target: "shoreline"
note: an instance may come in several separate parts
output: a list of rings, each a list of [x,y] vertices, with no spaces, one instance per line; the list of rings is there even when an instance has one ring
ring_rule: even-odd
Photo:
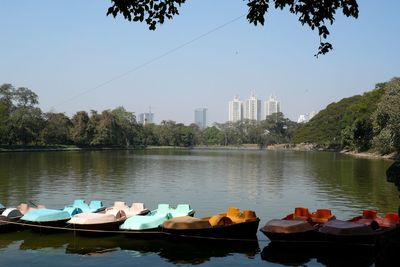
[[[400,154],[396,153],[393,153],[385,155],[381,155],[376,152],[358,152],[345,150],[331,149],[325,149],[317,145],[311,144],[282,144],[270,145],[261,149],[257,144],[244,144],[236,146],[221,146],[217,145],[209,146],[204,145],[192,147],[159,146],[135,147],[93,147],[61,146],[0,146],[0,153],[32,152],[46,152],[69,151],[92,151],[115,150],[166,150],[170,149],[177,150],[189,150],[193,149],[198,150],[254,150],[287,151],[305,151],[303,152],[311,151],[330,152],[334,152],[352,156],[362,158],[396,160],[400,160]]]

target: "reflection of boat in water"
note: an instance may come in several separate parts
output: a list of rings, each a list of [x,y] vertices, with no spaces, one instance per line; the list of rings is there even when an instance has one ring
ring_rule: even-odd
[[[123,242],[119,245],[121,249],[131,251],[136,251],[140,253],[147,254],[150,252],[157,253],[158,255],[166,260],[175,264],[199,264],[208,261],[212,257],[225,257],[231,254],[240,254],[250,258],[255,256],[259,251],[258,241],[252,241],[237,243],[238,242],[227,243],[222,246],[218,244],[185,242],[182,241],[178,242],[173,242],[166,240],[147,240],[131,239],[130,242]]]
[[[17,238],[21,243],[19,247],[22,250],[33,250],[71,254],[75,254],[91,256],[107,255],[110,253],[121,250],[136,257],[141,256],[147,256],[151,254],[157,255],[166,261],[178,264],[196,264],[208,261],[212,257],[225,257],[234,254],[244,255],[244,257],[253,258],[259,251],[258,241],[245,242],[239,243],[227,243],[222,246],[218,244],[211,244],[187,242],[173,242],[170,240],[157,240],[129,239],[122,235],[112,236],[97,238],[75,235],[71,232],[62,233],[55,235],[41,235],[28,231],[6,234],[11,242]]]
[[[68,233],[60,233],[56,235],[41,235],[29,231],[25,231],[21,233],[22,242],[20,246],[20,250],[43,250],[60,251],[64,252],[66,244],[72,240],[73,240],[73,236]]]
[[[340,246],[335,247],[318,244],[303,246],[288,245],[289,244],[271,242],[265,247],[261,253],[262,260],[277,264],[288,266],[307,266],[309,262],[315,260],[320,263],[327,266],[371,266],[374,262],[375,258],[378,254],[378,251],[371,247],[349,246],[344,247]]]
[[[207,242],[214,241],[221,241],[232,242],[242,240],[250,240],[248,239],[256,240],[256,235],[260,219],[256,216],[254,211],[246,210],[242,213],[238,208],[230,207],[226,213],[220,213],[213,216],[202,218],[196,218],[188,216],[173,218],[167,221],[162,224],[162,231],[168,233],[171,238],[187,239]]]

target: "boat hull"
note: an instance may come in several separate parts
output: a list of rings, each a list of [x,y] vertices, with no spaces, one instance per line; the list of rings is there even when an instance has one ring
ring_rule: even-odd
[[[162,231],[168,234],[168,238],[176,239],[195,240],[199,241],[204,240],[211,241],[209,240],[230,241],[241,241],[255,240],[257,239],[256,235],[258,228],[259,224],[259,220],[255,220],[257,221],[246,222],[223,226],[219,227],[215,227],[198,229],[179,229],[163,228]]]
[[[102,236],[107,235],[120,234],[121,232],[119,229],[120,225],[126,220],[120,220],[122,221],[109,222],[105,223],[89,224],[68,224],[68,227],[74,229],[75,232],[81,235],[90,236]]]
[[[21,220],[21,221],[26,228],[30,230],[35,232],[46,233],[55,233],[67,231],[70,229],[68,227],[67,229],[67,224],[66,222],[70,219],[65,219],[61,220],[49,221],[38,222],[34,222]]]
[[[19,224],[13,224],[16,223],[19,221],[20,217],[14,218],[8,218],[5,216],[0,216],[0,233],[4,233],[9,232],[18,231],[24,228],[23,227],[23,226]]]
[[[158,228],[151,228],[143,230],[121,230],[121,234],[122,232],[127,238],[136,239],[161,239],[166,237],[166,235],[159,226]]]
[[[301,243],[316,243],[325,242],[324,236],[319,233],[317,228],[315,229],[303,232],[285,233],[277,233],[266,231],[263,227],[259,230],[272,241],[270,242],[280,242]]]

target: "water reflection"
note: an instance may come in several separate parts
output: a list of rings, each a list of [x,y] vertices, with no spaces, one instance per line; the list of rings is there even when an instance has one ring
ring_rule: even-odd
[[[282,151],[218,151],[196,150],[149,150],[145,151],[99,151],[65,152],[0,153],[0,203],[13,207],[23,201],[32,201],[53,208],[61,207],[77,198],[82,198],[87,200],[100,199],[109,207],[116,199],[128,202],[144,202],[150,209],[156,207],[158,203],[169,203],[173,205],[181,203],[189,203],[196,211],[196,216],[203,217],[224,211],[230,206],[236,206],[242,209],[253,209],[261,219],[260,226],[264,225],[268,220],[281,217],[293,211],[295,206],[305,206],[312,210],[322,207],[331,208],[338,218],[345,219],[355,216],[363,209],[372,208],[378,209],[381,213],[397,211],[399,203],[398,194],[395,185],[386,182],[385,173],[392,161],[364,159],[333,153]],[[238,248],[225,250],[224,246],[208,247],[194,247],[190,244],[185,245],[153,242],[138,243],[111,238],[101,239],[74,239],[70,237],[43,239],[39,237],[22,237],[19,233],[8,235],[8,239],[0,238],[0,258],[12,255],[27,257],[26,252],[42,249],[62,253],[65,259],[78,255],[74,253],[99,255],[105,252],[109,255],[124,254],[126,250],[131,255],[148,255],[151,260],[159,259],[173,263],[186,262],[195,257],[199,263],[228,255],[227,260],[234,258],[236,254],[243,255],[245,259],[251,258],[255,255]],[[300,254],[298,264],[308,260],[312,265],[324,265],[324,259],[318,256],[308,255],[304,260]],[[267,239],[259,234],[259,238],[263,243]],[[257,255],[252,263],[261,261]],[[180,254],[176,251],[185,251],[186,254]],[[3,248],[12,253],[5,253]],[[267,253],[267,258],[272,255]]]
[[[265,247],[261,253],[261,258],[265,261],[272,263],[275,263],[287,266],[306,266],[310,264],[320,263],[326,266],[336,266],[340,267],[345,266],[371,266],[379,252],[374,249],[369,247],[334,247],[334,248],[326,246],[300,246],[278,245],[270,243],[269,245]]]
[[[19,244],[19,250],[28,251],[40,251],[49,253],[66,254],[73,254],[89,256],[106,256],[118,251],[124,251],[134,257],[139,257],[152,255],[156,255],[168,262],[176,264],[199,264],[210,260],[211,257],[226,257],[232,254],[240,254],[247,258],[252,259],[260,250],[257,241],[251,242],[228,243],[220,244],[213,244],[181,242],[174,242],[170,240],[142,240],[125,238],[124,236],[118,236],[95,238],[76,236],[72,233],[42,235],[27,231],[10,234],[3,234],[0,243],[0,251],[5,250],[9,247],[15,244]]]

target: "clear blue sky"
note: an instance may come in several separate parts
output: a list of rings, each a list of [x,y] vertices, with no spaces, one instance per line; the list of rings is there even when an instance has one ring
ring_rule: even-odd
[[[243,18],[140,69],[97,89],[81,94],[110,79],[128,71],[247,12],[245,2],[241,0],[189,0],[180,10],[181,15],[167,22],[155,31],[149,31],[145,24],[128,22],[121,18],[114,19],[105,15],[111,1],[53,0],[2,0],[0,6],[0,83],[12,83],[15,87],[25,86],[38,93],[41,110],[63,112],[70,116],[77,111],[94,109],[100,111],[121,106],[138,114],[147,110],[152,105],[157,121],[170,119],[186,123],[193,123],[195,107],[208,107],[210,121],[225,122],[228,117],[228,103],[236,94],[245,100],[253,89],[257,96],[264,100],[272,94],[280,100],[283,111],[290,119],[297,119],[299,114],[321,109],[331,102],[372,89],[375,83],[385,81],[395,76],[400,76],[400,0],[373,1],[359,0],[361,16],[357,20],[339,15],[331,30],[330,40],[334,47],[334,51],[317,59],[313,56],[317,50],[319,39],[317,33],[301,26],[296,17],[285,12],[271,9],[264,27],[254,27]]]

